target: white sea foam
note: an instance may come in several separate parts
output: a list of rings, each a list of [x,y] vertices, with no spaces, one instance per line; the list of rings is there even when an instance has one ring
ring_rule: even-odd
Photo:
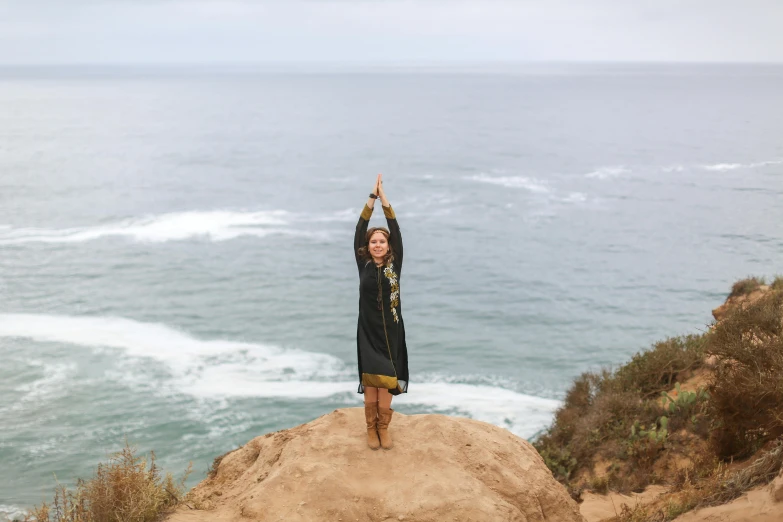
[[[778,159],[774,160],[770,160],[745,164],[737,163],[720,163],[716,164],[702,165],[703,169],[711,171],[727,171],[739,169],[751,169],[783,164],[783,159]]]
[[[300,221],[325,222],[353,222],[357,221],[362,209],[357,209],[352,207],[329,214],[314,216],[303,216],[294,218],[295,220]]]
[[[541,181],[534,178],[530,178],[521,176],[489,176],[483,173],[476,175],[470,176],[463,178],[468,180],[503,186],[509,188],[518,188],[525,189],[531,192],[538,193],[545,193],[549,192],[549,188]]]
[[[554,412],[560,405],[559,401],[519,393],[512,390],[492,386],[467,384],[427,382],[415,385],[415,393],[398,397],[393,400],[413,404],[436,405],[438,409],[451,409],[465,414],[471,418],[503,427],[522,437],[530,437],[550,423]]]
[[[290,223],[295,220],[291,213],[281,210],[250,212],[226,211],[216,210],[214,211],[195,211],[171,213],[128,219],[102,225],[58,229],[46,228],[22,228],[0,227],[0,244],[14,244],[35,242],[56,243],[77,243],[115,236],[142,242],[162,242],[201,238],[213,241],[223,241],[245,236],[264,237],[273,234],[296,235],[311,235],[312,232],[289,227]]]
[[[257,397],[302,399],[323,398],[343,393],[348,398],[354,396],[358,383],[355,377],[355,367],[331,355],[276,347],[262,344],[220,340],[200,340],[163,324],[145,323],[119,317],[82,317],[22,314],[0,314],[0,337],[22,337],[44,342],[66,343],[101,349],[119,349],[125,356],[150,358],[166,366],[171,375],[171,382],[165,385],[175,391],[206,399],[233,397]],[[505,427],[521,436],[530,436],[548,424],[554,411],[559,405],[558,401],[530,396],[496,386],[464,384],[429,378],[426,383],[411,383],[412,393],[400,396],[394,400],[424,406],[429,410],[450,411]],[[125,365],[124,370],[132,371],[134,365]]]
[[[705,165],[701,166],[706,170],[715,171],[725,171],[738,169],[743,167],[745,165],[735,163],[731,164],[725,163],[719,163],[721,164]]]
[[[27,444],[23,447],[22,451],[32,458],[34,459],[57,453],[58,449],[62,450],[62,441],[55,437],[51,437],[46,440],[37,439],[30,444]]]
[[[560,200],[567,203],[579,203],[587,201],[587,197],[585,194],[577,192],[573,192],[568,194],[569,195]]]
[[[24,509],[16,506],[10,505],[0,504],[0,521],[4,522],[9,521],[22,520],[27,513]]]
[[[686,170],[686,167],[682,165],[678,164],[674,164],[672,165],[666,166],[661,169],[665,172],[682,172]]]
[[[601,167],[585,175],[585,177],[591,178],[602,179],[606,179],[615,178],[630,172],[630,170],[623,166],[604,166],[606,167]]]
[[[45,401],[52,397],[62,394],[72,380],[73,376],[76,372],[77,367],[75,363],[48,363],[38,360],[31,360],[27,363],[41,368],[42,376],[40,379],[24,384],[15,389],[24,394],[19,400],[9,405],[9,410],[20,410],[27,407],[30,402],[40,402]]]
[[[316,375],[331,378],[342,375],[345,370],[343,361],[333,356],[260,344],[218,340],[199,340],[166,325],[153,323],[145,323],[118,317],[83,317],[23,314],[0,314],[0,337],[16,337],[29,338],[39,341],[66,343],[97,348],[116,348],[131,356],[151,358],[168,365],[174,375],[182,379],[183,383],[198,384],[215,368],[225,368],[228,375],[246,374],[256,384],[272,380],[285,380],[308,379]],[[222,384],[233,386],[233,382],[227,380]]]

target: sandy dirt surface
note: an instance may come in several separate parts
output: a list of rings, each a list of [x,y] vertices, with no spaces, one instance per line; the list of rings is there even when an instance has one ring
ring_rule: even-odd
[[[501,428],[480,421],[439,415],[403,415],[395,412],[390,428],[394,449],[373,451],[367,447],[363,408],[337,409],[306,424],[255,438],[241,448],[223,457],[214,476],[204,480],[193,489],[184,505],[167,518],[167,522],[282,521],[392,521],[441,522],[448,521],[583,522],[578,506],[554,478],[535,449],[526,441]]]
[[[661,494],[666,492],[667,488],[660,486],[650,486],[641,493],[633,493],[629,495],[624,495],[616,493],[612,493],[605,495],[590,493],[582,494],[583,502],[579,505],[581,514],[584,516],[587,522],[597,522],[620,514],[624,504],[631,508],[638,504],[642,505],[647,504],[654,500]]]

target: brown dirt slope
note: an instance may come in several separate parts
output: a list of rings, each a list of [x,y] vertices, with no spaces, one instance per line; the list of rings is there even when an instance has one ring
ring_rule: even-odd
[[[580,505],[580,512],[585,518],[587,522],[599,522],[607,519],[611,520],[621,513],[624,505],[631,509],[638,505],[644,505],[653,501],[660,495],[666,493],[666,488],[662,486],[657,486],[653,485],[646,488],[644,492],[625,495],[617,493],[610,493],[603,495],[588,492],[583,495],[583,501]]]
[[[193,489],[184,504],[165,520],[171,522],[284,521],[288,522],[321,520],[366,522],[403,520],[411,522],[476,521],[531,521],[583,522],[577,504],[570,498],[564,487],[555,480],[536,450],[526,441],[501,428],[480,421],[437,415],[404,415],[396,412],[390,429],[395,445],[393,449],[372,451],[367,447],[363,408],[346,408],[337,410],[297,427],[257,437],[241,448],[224,456],[212,474]]]
[[[775,499],[775,493],[781,490],[773,489],[769,484],[749,491],[744,495],[727,504],[705,508],[693,511],[676,518],[673,522],[778,522],[783,521],[783,504]],[[776,481],[782,481],[783,477],[779,477]]]

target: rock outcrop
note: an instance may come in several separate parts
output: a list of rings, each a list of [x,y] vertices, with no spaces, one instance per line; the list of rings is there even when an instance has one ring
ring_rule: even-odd
[[[578,506],[555,479],[536,450],[526,441],[501,428],[479,421],[433,414],[405,415],[395,412],[390,429],[395,444],[392,450],[372,450],[367,447],[363,408],[337,409],[304,425],[258,437],[222,458],[211,475],[193,489],[185,503],[165,520],[169,522],[287,521],[383,521],[438,522],[450,521],[583,522]]]
[[[729,311],[738,306],[747,306],[755,302],[764,296],[770,288],[768,285],[762,285],[748,293],[728,297],[722,305],[712,310],[712,314],[715,320],[719,322],[725,318]]]

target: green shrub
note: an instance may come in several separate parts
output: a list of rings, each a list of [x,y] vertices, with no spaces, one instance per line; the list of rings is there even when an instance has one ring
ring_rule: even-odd
[[[697,369],[703,365],[704,352],[709,334],[702,334],[670,338],[654,344],[650,350],[640,352],[633,356],[630,362],[618,369],[611,384],[624,390],[632,390],[640,392],[643,396],[648,397],[670,389],[674,383],[683,373]]]
[[[680,415],[687,416],[696,408],[698,404],[704,402],[709,398],[709,394],[705,388],[699,388],[696,392],[685,391],[681,390],[680,382],[674,385],[677,392],[676,399],[672,398],[667,392],[661,391],[662,401],[662,407],[671,415]]]
[[[704,414],[707,402],[709,398],[709,394],[706,388],[702,387],[693,392],[682,390],[679,383],[676,383],[677,397],[673,398],[666,392],[661,392],[661,406],[668,416],[670,420],[670,430],[675,431],[683,427],[687,427],[692,432],[703,437],[707,435],[708,427],[708,422]]]
[[[547,466],[552,472],[556,480],[563,482],[568,481],[577,464],[577,460],[571,456],[567,448],[562,448],[549,446],[542,449],[540,453],[544,460]]]
[[[665,448],[669,433],[668,430],[668,418],[664,416],[660,418],[648,428],[637,420],[631,428],[630,434],[626,442],[626,457],[639,469],[646,470],[650,468],[656,459],[659,452]]]

